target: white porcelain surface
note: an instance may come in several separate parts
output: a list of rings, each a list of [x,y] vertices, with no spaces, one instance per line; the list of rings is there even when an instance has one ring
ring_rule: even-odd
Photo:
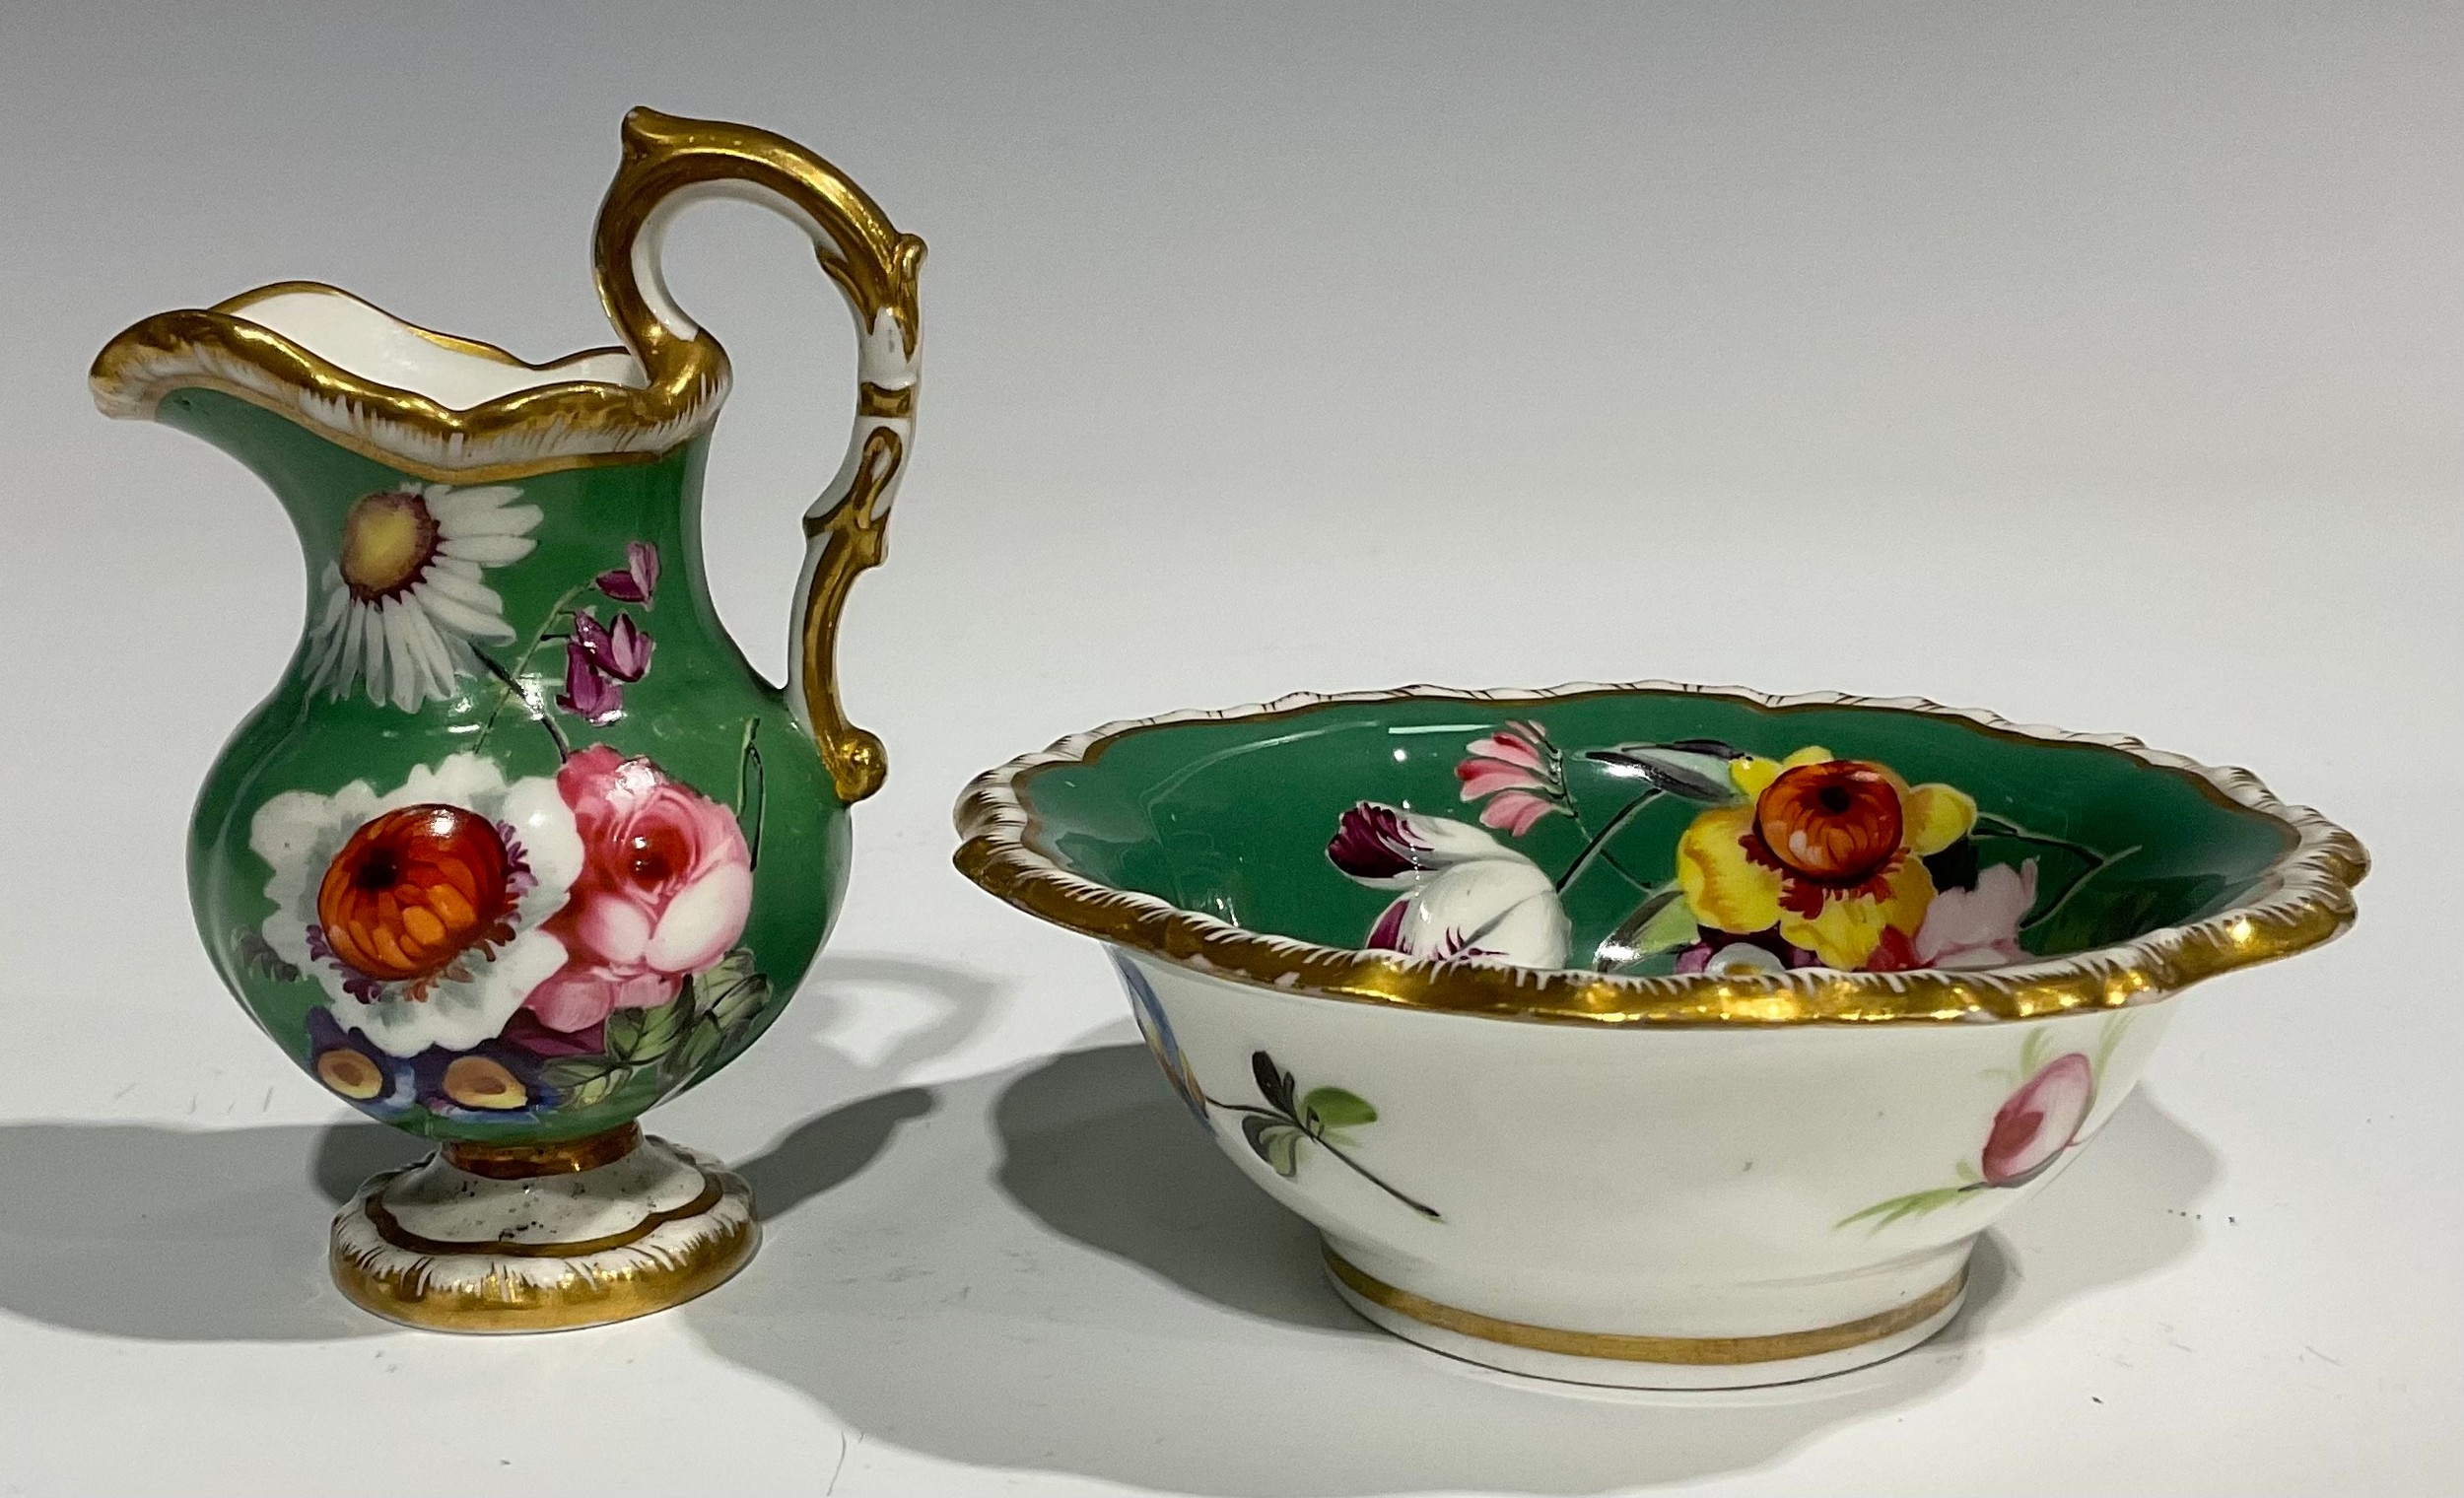
[[[667,1142],[647,1136],[641,1145],[617,1161],[583,1172],[507,1180],[482,1177],[456,1168],[440,1153],[384,1184],[379,1199],[396,1222],[413,1235],[442,1242],[546,1244],[585,1241],[630,1232],[653,1213],[671,1212],[691,1202],[709,1184],[702,1169]]]
[[[750,1235],[746,1255],[760,1238],[747,1183],[709,1157],[649,1135],[619,1162],[565,1176],[503,1181],[462,1172],[437,1155],[407,1169],[373,1178],[334,1215],[332,1253],[368,1277],[422,1282],[433,1296],[501,1297],[509,1286],[558,1287],[572,1280],[613,1280],[648,1268],[676,1269],[712,1244]],[[564,1244],[582,1246],[627,1233],[652,1219],[650,1230],[613,1247],[542,1254],[538,1248]],[[378,1199],[396,1226],[388,1232],[370,1210]],[[399,1242],[402,1231],[431,1243],[414,1249]],[[530,1253],[490,1252],[498,1244],[527,1247]],[[530,1328],[462,1328],[517,1334]]]
[[[1386,1284],[1481,1317],[1575,1332],[1684,1338],[1771,1336],[1828,1328],[1894,1311],[1952,1279],[1979,1232],[2065,1168],[2128,1095],[2171,1013],[2166,1004],[2030,1022],[1616,1031],[1408,1010],[1237,984],[1120,952],[1152,987],[1225,1152],[1262,1188],[1315,1225],[1342,1258]],[[2100,1056],[2092,1105],[2068,1146],[2020,1185],[1975,1184],[1999,1114],[2031,1075]],[[1370,1102],[1376,1121],[1342,1131],[1355,1170],[1314,1140],[1301,1142],[1288,1180],[1243,1137],[1241,1109],[1266,1106],[1252,1058],[1264,1051],[1299,1091],[1336,1086]],[[1931,1190],[1954,1193],[1934,1209],[1888,1221],[1852,1219],[1882,1202]],[[1441,1215],[1428,1218],[1368,1179],[1371,1175]],[[1769,1382],[1747,1366],[1728,1383]]]

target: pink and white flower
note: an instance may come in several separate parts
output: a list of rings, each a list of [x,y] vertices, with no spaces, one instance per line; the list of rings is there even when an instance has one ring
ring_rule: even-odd
[[[1978,969],[2022,962],[2029,956],[2019,944],[2019,925],[2036,901],[2038,863],[2031,858],[2019,866],[1994,865],[1981,869],[1974,889],[1938,889],[1913,941],[1913,953],[1918,966],[1951,969]]]
[[[616,1009],[656,1007],[674,999],[685,979],[719,964],[742,932],[750,912],[752,877],[749,851],[732,812],[669,778],[648,759],[623,759],[614,749],[600,744],[575,754],[558,773],[557,787],[571,811],[582,847],[582,867],[564,907],[546,924],[568,953],[564,966],[530,992],[524,1004],[550,1029],[572,1033],[601,1023]]]
[[[2036,1177],[2075,1141],[2092,1106],[2095,1091],[2093,1068],[2086,1054],[2068,1053],[2045,1064],[2002,1105],[1997,1113],[1979,1162],[1984,1185],[2013,1188]]]
[[[1403,891],[1375,920],[1363,945],[1434,959],[1476,959],[1540,968],[1563,966],[1571,931],[1552,880],[1535,862],[1475,826],[1365,801],[1343,813],[1327,855],[1345,875],[1367,886]]]
[[[1487,800],[1478,817],[1481,823],[1521,837],[1548,813],[1567,811],[1561,757],[1539,722],[1518,720],[1467,745],[1469,755],[1456,766],[1463,801]]]

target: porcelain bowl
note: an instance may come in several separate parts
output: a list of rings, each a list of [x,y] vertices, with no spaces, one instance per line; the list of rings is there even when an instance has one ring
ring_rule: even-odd
[[[985,774],[959,802],[960,869],[1005,902],[1106,943],[1149,1047],[1192,1116],[1259,1186],[1318,1227],[1334,1287],[1371,1322],[1438,1351],[1521,1374],[1636,1388],[1705,1388],[1785,1382],[1859,1367],[1918,1344],[1956,1313],[1977,1235],[2077,1157],[2136,1085],[2180,991],[2203,979],[2322,943],[2347,928],[2367,857],[2355,838],[2235,770],[2211,769],[2120,737],[2068,734],[1929,704],[1642,684],[1482,694],[1420,687],[1109,724]]]

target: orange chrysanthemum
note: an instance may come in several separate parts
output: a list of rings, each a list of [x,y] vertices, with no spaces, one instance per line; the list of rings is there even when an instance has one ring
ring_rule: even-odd
[[[317,892],[316,909],[324,939],[335,957],[359,974],[383,983],[411,983],[413,997],[422,996],[424,986],[474,948],[512,939],[510,862],[502,836],[483,818],[457,805],[420,804],[385,813],[359,828],[328,865]]]
[[[1731,762],[1730,776],[1745,799],[1701,812],[1678,840],[1678,878],[1699,923],[1742,935],[1777,927],[1784,940],[1814,950],[1825,965],[1849,971],[1865,966],[1891,930],[1908,939],[1919,929],[1936,891],[1922,859],[1966,836],[1976,819],[1973,800],[1944,783],[1910,787],[1896,773],[1872,762],[1834,759],[1825,748],[1808,747],[1780,762],[1749,756]]]

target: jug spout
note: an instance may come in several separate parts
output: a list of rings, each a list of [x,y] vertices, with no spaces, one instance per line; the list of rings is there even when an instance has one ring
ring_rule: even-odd
[[[259,473],[289,508],[309,557],[330,556],[347,575],[355,541],[367,575],[346,577],[355,600],[381,614],[390,566],[441,542],[441,507],[506,509],[514,490],[556,489],[553,478],[596,475],[591,506],[631,508],[641,530],[675,530],[665,549],[698,576],[699,538],[690,532],[704,443],[730,385],[724,350],[668,296],[660,266],[661,238],[678,210],[698,199],[722,196],[761,202],[806,230],[823,270],[846,296],[858,323],[859,395],[853,439],[833,483],[808,511],[787,702],[797,725],[814,739],[842,804],[877,790],[886,769],[879,739],[849,721],[840,704],[834,661],[839,618],[855,576],[883,559],[884,527],[912,440],[920,349],[917,281],[924,242],[895,229],[869,197],[823,160],[770,131],[635,110],[625,120],[622,159],[596,222],[594,274],[602,303],[624,344],[533,366],[494,346],[413,325],[330,285],[284,281],[207,307],[160,313],[125,330],[101,352],[89,377],[98,406],[110,417],[156,420],[205,438]],[[421,639],[403,664],[371,652],[363,680],[401,691]],[[473,574],[466,605],[485,613],[486,579]]]
[[[538,366],[492,345],[411,324],[337,287],[288,280],[208,306],[164,312],[140,321],[108,342],[89,373],[96,404],[106,416],[195,426],[174,395],[202,390],[267,411],[336,445],[415,477],[464,484],[490,483],[578,465],[650,460],[709,430],[727,391],[724,358],[703,361],[681,377],[654,386],[631,353],[619,347],[590,350]],[[253,465],[263,459],[257,446],[218,430],[199,433]]]

